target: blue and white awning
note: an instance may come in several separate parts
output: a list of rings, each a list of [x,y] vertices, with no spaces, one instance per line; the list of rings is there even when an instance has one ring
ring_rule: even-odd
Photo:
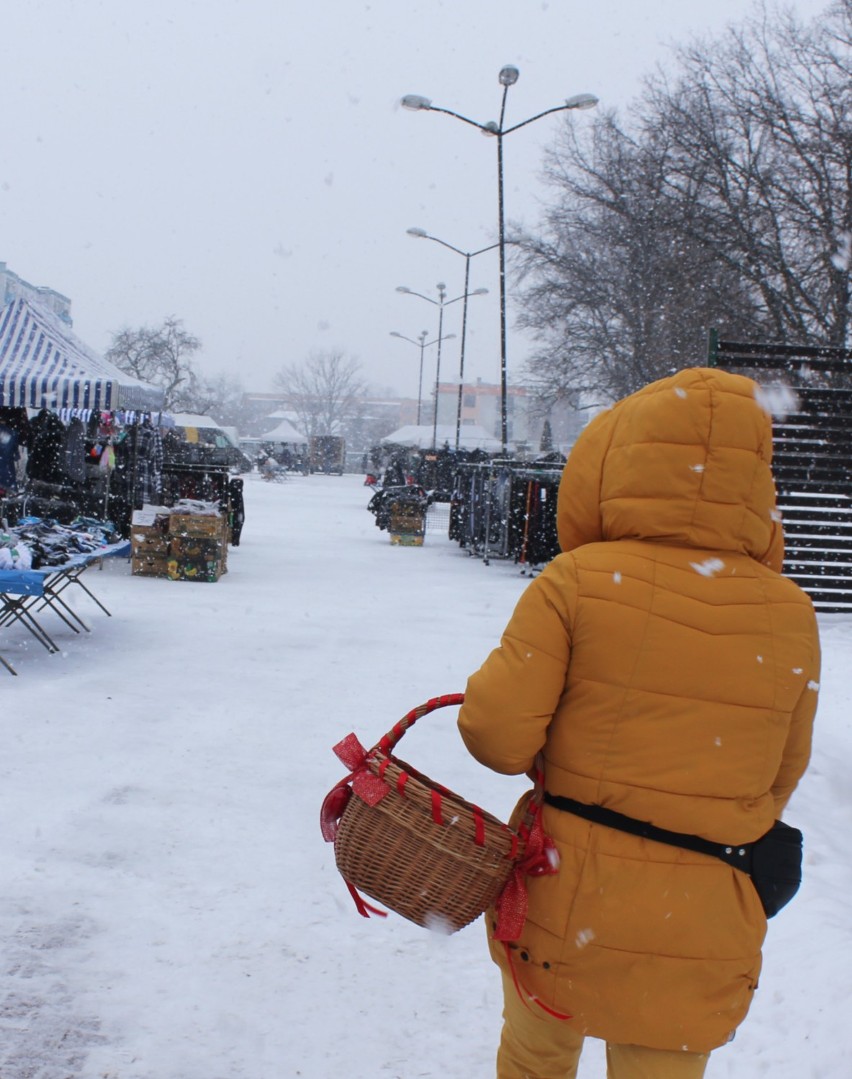
[[[97,411],[128,409],[147,411],[161,409],[164,397],[162,389],[140,381],[125,373],[84,345],[48,310],[19,297],[0,312],[0,406],[60,409],[91,409]]]

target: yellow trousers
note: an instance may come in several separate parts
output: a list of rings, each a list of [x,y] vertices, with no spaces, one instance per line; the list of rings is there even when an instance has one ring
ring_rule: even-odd
[[[511,978],[504,975],[504,1024],[497,1060],[497,1079],[576,1079],[584,1038],[561,1021],[549,1016],[532,1005],[528,1007],[521,998]],[[667,1051],[638,1046],[607,1044],[607,1079],[702,1079],[710,1055],[683,1051]]]

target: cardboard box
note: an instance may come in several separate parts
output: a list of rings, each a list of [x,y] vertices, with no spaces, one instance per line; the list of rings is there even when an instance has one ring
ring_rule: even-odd
[[[407,511],[395,511],[391,513],[389,531],[395,534],[407,534],[423,536],[425,532],[425,515],[419,510],[411,510]]]
[[[178,558],[170,557],[167,562],[167,575],[170,580],[182,580],[212,583],[218,581],[222,571],[221,561],[217,560]]]
[[[151,553],[139,554],[133,553],[131,559],[131,571],[132,575],[148,576],[165,578],[168,574],[167,567],[168,559],[166,554],[155,554]]]
[[[411,546],[422,546],[424,542],[424,535],[406,532],[390,532],[390,541],[392,545]]]
[[[131,520],[131,525],[152,526],[159,524],[165,529],[165,523],[172,512],[169,507],[146,504],[141,508],[133,510]]]
[[[166,555],[168,551],[169,540],[167,534],[162,528],[154,526],[132,525],[130,538],[132,554],[157,554]]]
[[[180,561],[184,560],[195,561],[221,561],[225,545],[218,539],[214,539],[204,536],[172,536],[168,544],[168,553],[170,558]]]
[[[171,514],[169,518],[169,534],[173,537],[186,536],[207,537],[212,539],[227,540],[227,523],[224,515],[185,514]]]

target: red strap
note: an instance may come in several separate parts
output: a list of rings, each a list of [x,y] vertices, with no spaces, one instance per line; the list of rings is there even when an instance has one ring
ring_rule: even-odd
[[[475,832],[474,839],[475,845],[480,846],[485,846],[485,826],[481,808],[473,805],[473,816]]]
[[[349,881],[344,878],[346,884],[354,901],[359,914],[368,919],[371,913],[383,917],[387,917],[387,912],[381,910],[368,904],[361,896],[353,885]]]
[[[511,948],[508,943],[504,943],[507,961],[515,988],[524,1005],[531,1011],[530,1002],[537,1004],[543,1011],[555,1018],[563,1021],[572,1019],[573,1015],[560,1013],[551,1008],[525,989],[520,981],[514,965]]]
[[[443,820],[441,811],[442,803],[442,799],[441,795],[438,791],[434,790],[431,793],[432,819],[438,825],[443,825]]]

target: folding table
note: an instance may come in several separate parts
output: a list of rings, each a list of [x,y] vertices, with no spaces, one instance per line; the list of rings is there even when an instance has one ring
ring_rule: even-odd
[[[43,610],[51,610],[68,626],[77,633],[82,629],[89,632],[90,628],[66,601],[63,592],[72,585],[78,585],[109,617],[111,613],[89,587],[80,579],[86,569],[94,563],[101,563],[103,558],[128,556],[131,548],[130,541],[122,541],[85,553],[77,554],[62,565],[26,570],[0,570],[0,628],[18,623],[25,627],[39,643],[52,653],[60,650],[41,620]],[[18,673],[1,653],[0,662],[12,674]]]

